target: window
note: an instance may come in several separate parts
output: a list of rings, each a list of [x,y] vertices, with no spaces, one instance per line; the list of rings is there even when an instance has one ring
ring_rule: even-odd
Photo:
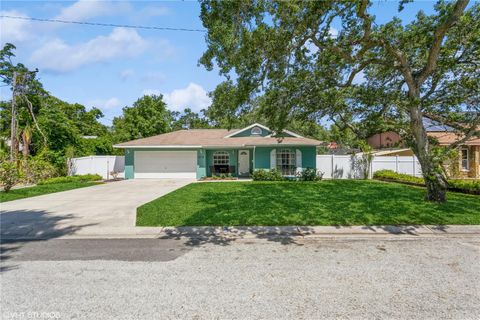
[[[213,163],[215,166],[220,165],[229,165],[229,153],[225,151],[218,151],[214,153],[213,158]]]
[[[462,148],[461,151],[461,166],[462,170],[464,170],[468,171],[469,169],[469,152],[468,148]]]
[[[258,127],[253,127],[251,130],[251,134],[254,135],[261,135],[262,133],[262,129]]]
[[[282,174],[283,175],[290,176],[295,175],[296,171],[296,156],[294,151],[290,149],[280,149],[282,150],[277,150],[276,157],[276,164],[277,168]]]

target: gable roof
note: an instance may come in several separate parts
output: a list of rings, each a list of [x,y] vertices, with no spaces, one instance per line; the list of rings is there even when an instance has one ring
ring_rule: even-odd
[[[322,142],[317,140],[301,137],[288,137],[278,138],[270,136],[260,137],[262,136],[253,136],[229,138],[232,133],[238,133],[239,129],[230,130],[224,129],[192,129],[188,130],[181,130],[167,133],[145,138],[130,141],[114,145],[117,148],[192,148],[215,147],[236,147],[259,146],[319,146]]]
[[[454,132],[444,132],[437,131],[435,132],[427,132],[428,136],[434,138],[438,141],[439,145],[449,145],[463,138],[464,136],[460,134],[460,135]],[[480,146],[480,138],[472,137],[472,138],[464,142],[463,145],[471,145]]]
[[[273,130],[261,124],[257,123],[253,123],[253,124],[246,127],[242,129],[236,129],[236,132],[231,133],[224,137],[228,138],[233,137],[243,132],[253,128],[255,127],[259,127],[269,132],[273,133]],[[302,136],[295,133],[291,131],[284,129],[283,132],[294,137],[300,138],[304,138]]]

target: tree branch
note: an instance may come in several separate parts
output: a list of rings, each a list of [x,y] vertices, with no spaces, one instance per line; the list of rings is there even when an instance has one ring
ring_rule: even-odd
[[[421,70],[416,78],[417,85],[421,85],[426,78],[436,69],[437,63],[438,58],[443,40],[446,34],[450,27],[454,25],[460,18],[464,10],[468,4],[470,0],[458,0],[455,4],[452,12],[442,24],[438,25],[434,33],[432,46],[430,47],[427,60],[425,67]]]

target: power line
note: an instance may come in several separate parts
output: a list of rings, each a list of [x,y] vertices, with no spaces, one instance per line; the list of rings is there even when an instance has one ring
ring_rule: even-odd
[[[150,26],[134,25],[112,24],[108,23],[86,22],[78,21],[74,21],[54,19],[48,19],[28,17],[15,16],[5,15],[0,15],[0,18],[16,19],[21,20],[26,20],[44,22],[60,23],[69,24],[88,25],[92,26],[113,27],[117,27],[137,29],[158,30],[174,31],[195,32],[200,32],[205,33],[207,30],[197,29],[182,28],[162,27]]]

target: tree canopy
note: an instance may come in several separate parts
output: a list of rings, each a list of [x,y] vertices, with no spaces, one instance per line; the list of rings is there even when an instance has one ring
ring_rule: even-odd
[[[201,1],[201,18],[208,31],[206,39],[208,47],[199,61],[210,71],[216,65],[227,80],[218,86],[215,93],[228,91],[230,98],[224,106],[214,100],[211,113],[225,113],[232,118],[260,96],[260,111],[277,131],[295,119],[320,119],[326,117],[341,127],[346,127],[358,134],[367,134],[372,126],[379,128],[392,127],[398,130],[410,144],[420,161],[428,189],[427,200],[445,201],[446,182],[440,165],[443,159],[436,150],[434,141],[429,141],[421,119],[425,115],[436,115],[440,122],[450,124],[462,133],[463,138],[449,148],[454,148],[473,136],[479,136],[480,111],[479,107],[480,89],[480,4],[476,3],[467,8],[469,0],[458,0],[454,2],[439,1],[434,5],[435,13],[430,16],[420,10],[412,21],[404,22],[397,18],[380,25],[370,11],[371,4],[369,0],[346,1]],[[402,1],[399,8],[400,12],[408,2]],[[342,27],[337,30],[333,29],[334,24]]]

